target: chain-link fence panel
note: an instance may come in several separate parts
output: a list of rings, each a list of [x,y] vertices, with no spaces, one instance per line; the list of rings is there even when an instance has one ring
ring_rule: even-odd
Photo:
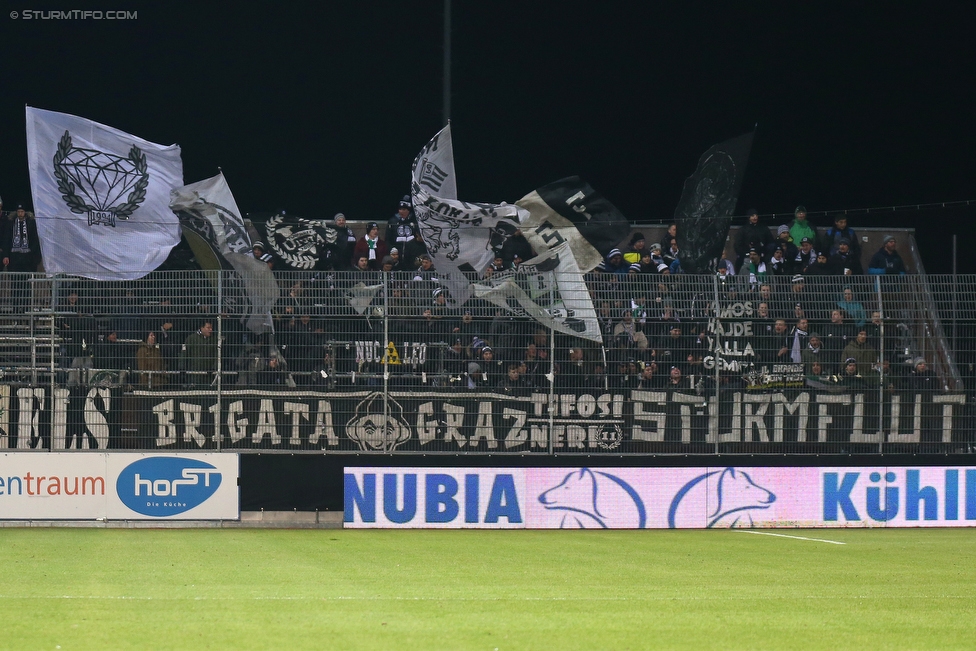
[[[100,281],[26,274],[9,274],[11,284],[21,283],[29,287],[28,301],[3,316],[4,340],[2,405],[7,446],[22,449],[55,449],[156,448],[156,440],[146,440],[141,431],[138,392],[143,389],[158,391],[190,385],[209,388],[217,377],[219,338],[213,335],[219,324],[220,274],[199,272],[151,274],[137,281]],[[203,342],[200,363],[193,363],[185,351],[191,335]],[[212,439],[204,447],[217,447]]]
[[[976,395],[976,312],[973,298],[976,294],[976,276],[966,275],[940,276],[921,275],[894,278],[897,283],[912,282],[920,304],[904,321],[904,329],[910,336],[905,337],[905,348],[895,350],[897,361],[892,363],[897,381],[895,388],[906,405],[901,409],[911,417],[903,417],[897,435],[900,450],[931,449],[947,452],[972,451],[976,446],[976,422],[973,405]]]
[[[733,453],[778,451],[796,453],[850,452],[862,444],[856,431],[855,414],[861,403],[846,402],[842,395],[861,402],[868,398],[849,396],[854,386],[844,376],[846,360],[855,354],[856,331],[865,325],[878,304],[874,285],[867,276],[741,276],[723,283],[729,290],[720,294],[720,312],[713,329],[720,369],[718,380],[717,451]],[[864,356],[858,371],[865,372],[874,361]]]
[[[550,273],[514,277],[508,289],[479,287],[460,305],[432,272],[276,272],[279,296],[271,312],[256,319],[247,284],[233,272],[159,272],[132,282],[99,282],[72,278],[6,274],[0,280],[0,329],[0,447],[23,449],[216,449],[327,452],[558,453],[617,454],[958,452],[971,450],[976,318],[972,313],[974,277],[892,276],[823,276],[587,274],[584,283]]]

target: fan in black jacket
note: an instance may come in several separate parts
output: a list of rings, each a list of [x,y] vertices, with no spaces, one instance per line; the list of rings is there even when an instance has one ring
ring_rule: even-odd
[[[747,213],[748,221],[737,233],[734,247],[737,257],[735,267],[740,269],[748,255],[749,250],[753,248],[761,252],[766,251],[767,247],[773,243],[773,237],[768,227],[760,223],[759,215],[757,209],[749,209]]]
[[[837,253],[831,256],[828,263],[832,270],[831,273],[839,275],[861,275],[864,273],[860,258],[851,248],[850,243],[845,239],[841,239]]]

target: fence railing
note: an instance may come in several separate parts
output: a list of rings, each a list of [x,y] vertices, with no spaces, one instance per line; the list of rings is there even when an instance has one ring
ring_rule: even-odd
[[[976,374],[976,277],[890,276],[741,277],[640,274],[589,274],[583,287],[594,310],[579,309],[581,294],[569,302],[559,278],[516,278],[539,307],[535,319],[523,304],[481,292],[462,305],[451,306],[434,273],[275,273],[281,293],[271,316],[273,332],[249,331],[247,288],[233,272],[158,272],[138,281],[112,282],[0,273],[0,448],[48,450],[89,449],[224,449],[257,451],[590,454],[970,452],[974,443],[973,379]],[[595,319],[603,336],[591,339],[576,335]]]

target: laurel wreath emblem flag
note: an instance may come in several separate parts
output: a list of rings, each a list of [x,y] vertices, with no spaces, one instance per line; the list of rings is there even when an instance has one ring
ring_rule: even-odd
[[[183,186],[181,152],[177,145],[158,145],[111,127],[80,117],[28,107],[26,111],[27,123],[28,158],[34,207],[45,270],[51,274],[64,273],[100,280],[129,280],[141,278],[162,264],[180,238],[179,221],[169,208],[170,190]]]
[[[54,159],[54,174],[58,182],[58,188],[69,209],[74,213],[89,214],[89,225],[99,221],[93,214],[103,213],[110,216],[109,226],[115,226],[115,218],[126,220],[145,199],[149,178],[146,156],[137,146],[133,145],[127,157],[113,156],[100,151],[73,147],[70,132],[66,130],[60,141]],[[118,199],[120,188],[122,192],[131,189],[126,202],[114,206],[114,201]],[[85,201],[94,201],[96,206]],[[101,176],[102,184],[97,183]],[[100,192],[103,187],[108,191]]]

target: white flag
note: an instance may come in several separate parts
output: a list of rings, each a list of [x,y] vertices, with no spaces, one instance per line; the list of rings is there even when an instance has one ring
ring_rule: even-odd
[[[415,159],[412,170],[412,193],[413,207],[424,242],[436,268],[445,276],[445,284],[450,288],[452,301],[464,302],[471,293],[458,268],[468,264],[480,277],[494,258],[494,247],[499,246],[518,229],[521,219],[528,217],[528,212],[514,205],[507,204],[471,203],[457,200],[454,196],[456,189],[450,128],[449,124],[428,142]]]
[[[419,185],[424,191],[445,199],[457,199],[456,175],[455,174],[451,128],[449,124],[432,138],[416,157],[413,166],[413,181]]]
[[[237,205],[223,174],[219,174],[209,179],[173,189],[170,196],[170,207],[182,220],[183,227],[198,233],[211,246],[223,256],[233,253],[245,253],[252,256],[250,238]]]
[[[384,284],[367,285],[361,281],[354,285],[345,292],[345,296],[351,307],[353,307],[358,314],[364,315],[375,298],[380,292],[384,288]]]
[[[34,206],[44,268],[50,274],[64,273],[100,280],[130,280],[143,277],[165,261],[170,251],[181,239],[178,219],[169,208],[170,191],[183,185],[180,149],[177,145],[161,146],[121,131],[80,117],[27,107],[26,114],[28,160]]]

